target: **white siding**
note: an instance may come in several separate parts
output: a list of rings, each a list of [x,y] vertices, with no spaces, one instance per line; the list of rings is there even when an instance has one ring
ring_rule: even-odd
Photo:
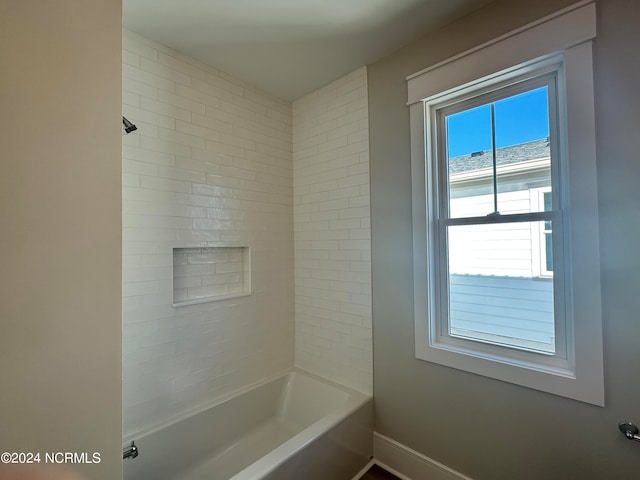
[[[533,255],[535,251],[539,256],[539,248],[534,248],[534,242],[540,242],[540,238],[535,236],[536,227],[530,222],[449,227],[449,270],[451,274],[460,274],[517,277],[533,277],[534,263],[541,260]],[[493,211],[493,195],[480,195],[452,199],[450,203],[451,217],[483,216]],[[503,214],[535,211],[536,205],[532,206],[530,190],[511,191],[498,194],[498,209]]]

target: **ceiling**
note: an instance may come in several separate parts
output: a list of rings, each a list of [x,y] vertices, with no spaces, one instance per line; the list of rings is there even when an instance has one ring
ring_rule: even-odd
[[[364,65],[374,62],[429,31],[487,4],[492,0],[123,0],[123,23],[126,28],[206,63],[286,100],[294,100]]]

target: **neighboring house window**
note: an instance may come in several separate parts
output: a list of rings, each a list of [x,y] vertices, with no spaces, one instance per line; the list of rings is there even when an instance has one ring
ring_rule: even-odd
[[[416,332],[416,357],[603,406],[602,351],[595,162],[591,41],[595,34],[595,9],[593,3],[582,3],[407,79],[411,109],[414,252],[414,297]]]
[[[541,270],[541,275],[553,276],[553,259],[552,236],[552,230],[551,221],[545,221],[543,224],[543,230],[542,232],[543,240],[541,244],[541,249],[545,251],[539,256],[543,262]],[[543,204],[545,212],[551,211],[551,192],[543,192]]]
[[[553,246],[552,241],[553,235],[552,226],[552,222],[546,221],[542,223],[535,225],[531,232],[532,246],[532,277],[549,278],[553,276]],[[552,200],[550,188],[534,188],[530,190],[530,202],[542,211],[551,211]]]

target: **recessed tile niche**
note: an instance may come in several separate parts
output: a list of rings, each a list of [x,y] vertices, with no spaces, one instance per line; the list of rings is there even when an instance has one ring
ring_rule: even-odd
[[[250,248],[246,246],[173,248],[173,306],[177,307],[251,295]]]

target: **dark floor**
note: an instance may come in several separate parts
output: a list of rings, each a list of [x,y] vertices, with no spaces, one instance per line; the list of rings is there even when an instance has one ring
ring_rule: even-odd
[[[383,469],[377,465],[373,465],[361,478],[360,480],[400,480],[399,478]]]

